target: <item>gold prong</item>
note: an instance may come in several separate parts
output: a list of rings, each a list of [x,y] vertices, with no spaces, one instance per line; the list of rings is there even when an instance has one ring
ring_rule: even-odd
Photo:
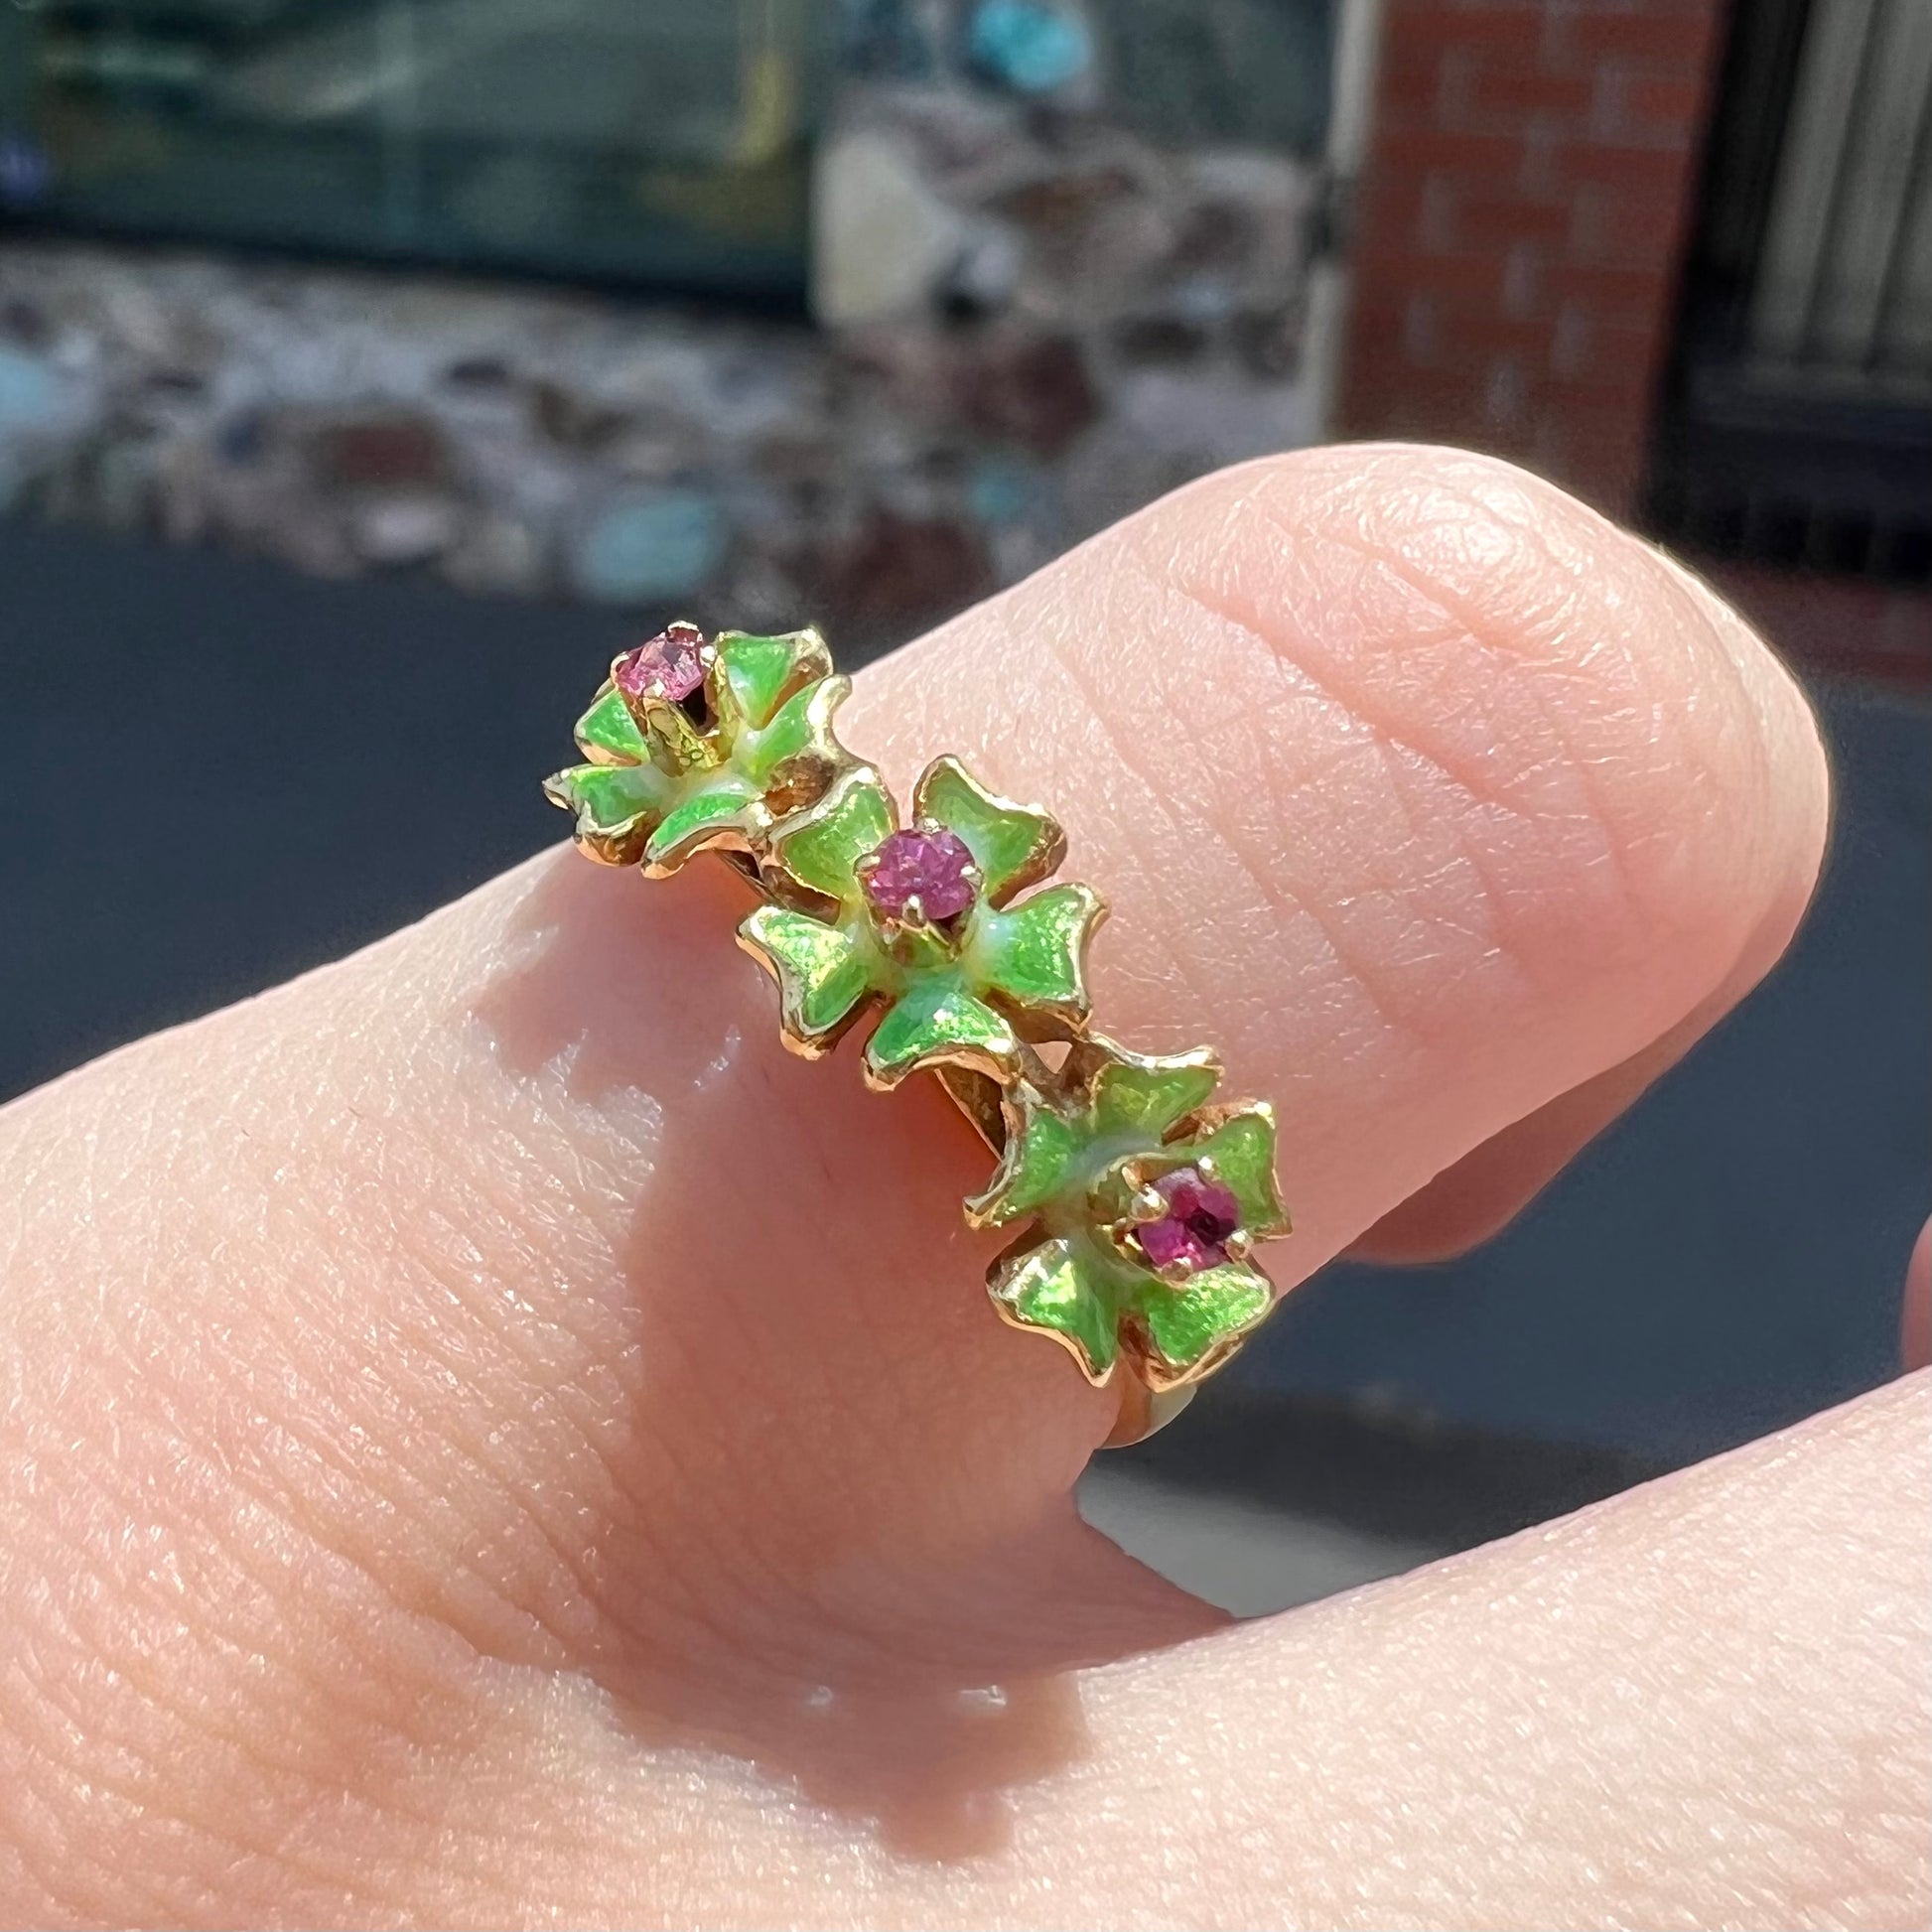
[[[638,747],[611,698],[621,657],[597,697],[596,744],[579,746],[590,763],[656,766],[636,786],[652,803],[615,832],[577,820],[577,841],[591,856],[662,877],[700,850],[717,851],[762,900],[742,921],[738,941],[779,985],[780,1038],[791,1052],[813,1060],[914,995],[941,1004],[909,1007],[886,1043],[897,1057],[878,1064],[879,1036],[868,1042],[859,1067],[867,1087],[887,1092],[917,1071],[932,1072],[1000,1163],[991,1184],[964,1204],[969,1226],[1023,1225],[987,1278],[1002,1318],[1066,1346],[1090,1382],[1129,1385],[1112,1442],[1135,1440],[1231,1356],[1278,1296],[1258,1268],[1235,1279],[1225,1306],[1200,1311],[1211,1338],[1205,1346],[1179,1322],[1170,1341],[1185,1359],[1169,1360],[1155,1334],[1175,1311],[1144,1290],[1148,1276],[1182,1296],[1223,1263],[1247,1264],[1258,1241],[1288,1230],[1271,1178],[1251,1172],[1273,1156],[1272,1113],[1260,1102],[1210,1103],[1222,1070],[1211,1050],[1141,1056],[1090,1031],[1085,955],[1108,905],[1089,886],[1063,882],[1041,927],[1062,959],[1057,975],[1018,970],[998,919],[1025,913],[1024,893],[1059,868],[1066,836],[1050,814],[988,791],[949,754],[928,763],[911,797],[910,830],[943,839],[972,895],[971,912],[937,920],[917,894],[891,908],[874,900],[883,856],[854,849],[906,823],[878,773],[837,742],[833,715],[850,690],[817,632],[709,634],[684,619],[662,627],[676,646],[676,669],[621,696],[648,751]],[[1194,1149],[1239,1120],[1251,1122],[1223,1144],[1253,1226],[1234,1227],[1218,1246],[1164,1225],[1172,1244],[1144,1240],[1169,1215],[1179,1170],[1225,1186],[1221,1164]],[[663,823],[659,805],[729,776],[733,786],[683,841],[649,860],[643,822]],[[1052,1314],[1019,1300],[1020,1270],[1062,1299]],[[683,701],[667,694],[695,662],[704,681]],[[724,653],[753,645],[737,684]],[[943,1010],[956,995],[981,1003],[969,1026],[963,1009]],[[573,794],[554,780],[545,785],[555,802],[573,809]],[[776,745],[761,736],[796,701]],[[1158,1267],[1149,1247],[1182,1252]],[[633,674],[655,655],[631,648]],[[755,692],[761,725],[744,707]],[[1065,1296],[1083,1297],[1075,1321]]]

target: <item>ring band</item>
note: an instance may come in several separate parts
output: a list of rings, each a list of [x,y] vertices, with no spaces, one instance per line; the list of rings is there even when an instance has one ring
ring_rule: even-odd
[[[1255,1243],[1290,1231],[1274,1173],[1275,1122],[1266,1102],[1214,1100],[1222,1069],[1210,1049],[1143,1056],[1091,1031],[1085,957],[1107,902],[1087,885],[1048,882],[1065,856],[1065,837],[1048,813],[988,792],[954,756],[936,758],[915,784],[907,821],[877,771],[838,743],[834,717],[850,690],[817,630],[759,636],[677,623],[620,655],[574,734],[584,761],[545,780],[546,795],[573,815],[576,845],[592,859],[666,877],[702,851],[722,854],[756,889],[759,901],[739,926],[739,940],[776,979],[784,1044],[809,1059],[826,1055],[863,1017],[876,1016],[860,1064],[869,1086],[888,1091],[915,1072],[932,1073],[998,1159],[986,1188],[963,1203],[969,1225],[1022,1230],[988,1269],[988,1294],[1005,1321],[1058,1340],[1094,1386],[1118,1385],[1122,1409],[1109,1445],[1137,1441],[1160,1426],[1238,1350],[1278,1298],[1250,1255]]]

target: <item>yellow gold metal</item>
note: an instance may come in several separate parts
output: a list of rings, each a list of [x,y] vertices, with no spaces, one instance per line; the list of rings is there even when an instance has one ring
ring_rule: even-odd
[[[1039,827],[1024,860],[1003,882],[992,902],[1000,906],[1055,872],[1066,856],[1066,838],[1057,820],[1023,803],[992,792],[977,783],[957,757],[947,754],[933,759],[917,779],[912,796],[912,822],[922,830],[943,829],[943,821],[934,816],[934,797],[945,787],[956,785],[969,789],[994,812],[1016,819],[1036,818]]]
[[[625,688],[619,658],[578,730],[585,764],[545,782],[552,799],[575,813],[577,843],[590,857],[664,877],[700,851],[714,851],[745,878],[758,899],[737,937],[779,986],[782,1043],[814,1061],[867,1022],[862,1077],[873,1090],[890,1091],[914,1072],[931,1073],[998,1162],[987,1187],[963,1203],[969,1226],[1020,1229],[987,1270],[988,1292],[1003,1321],[1061,1343],[1088,1382],[1120,1394],[1108,1447],[1140,1441],[1171,1419],[1237,1350],[1277,1298],[1250,1260],[1255,1244],[1290,1227],[1274,1181],[1274,1116],[1264,1103],[1211,1101],[1222,1071],[1212,1050],[1142,1056],[1091,1031],[1086,949],[1109,909],[1103,896],[1077,881],[1047,885],[1066,857],[1066,835],[1052,815],[986,789],[951,754],[932,759],[918,779],[904,820],[877,771],[839,744],[834,715],[851,689],[815,629],[768,637],[669,626],[702,665],[703,682],[685,701],[670,697],[661,676],[641,691]],[[926,909],[965,883],[971,900],[937,920]],[[635,728],[663,777],[640,768]],[[940,859],[911,835],[953,842]],[[597,767],[627,765],[637,774],[610,779]],[[875,878],[890,848],[893,881]]]
[[[1116,1422],[1101,1447],[1109,1449],[1126,1448],[1144,1441],[1175,1419],[1192,1401],[1199,1388],[1197,1381],[1172,1389],[1156,1391],[1135,1376],[1122,1376],[1121,1381],[1121,1400]]]

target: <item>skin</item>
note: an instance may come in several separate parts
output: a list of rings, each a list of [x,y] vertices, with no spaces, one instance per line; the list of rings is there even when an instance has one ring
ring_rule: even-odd
[[[730,940],[742,889],[710,866],[652,888],[553,852],[363,954],[59,1080],[0,1119],[0,1920],[10,1925],[1862,1926],[1921,1925],[1929,1909],[1927,1378],[1916,1375],[1787,1434],[1524,1536],[1308,1609],[1233,1629],[1079,1524],[1069,1491],[1112,1413],[1054,1347],[992,1318],[978,1282],[998,1239],[958,1224],[985,1161],[936,1091],[867,1096],[848,1058],[809,1068],[779,1050],[766,982]],[[1107,1029],[1151,1051],[1219,1043],[1235,1090],[1273,1096],[1298,1235],[1269,1256],[1287,1287],[1353,1243],[1411,1257],[1443,1252],[1494,1227],[1776,961],[1811,892],[1826,829],[1826,769],[1803,698],[1742,622],[1684,573],[1556,491],[1504,466],[1449,452],[1354,447],[1246,466],[1181,491],[863,676],[843,733],[900,784],[946,748],[997,788],[1051,802],[1115,913],[1093,963]]]

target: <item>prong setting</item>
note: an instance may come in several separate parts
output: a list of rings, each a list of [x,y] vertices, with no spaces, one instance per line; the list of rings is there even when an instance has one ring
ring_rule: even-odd
[[[925,767],[903,819],[879,774],[838,743],[833,715],[849,690],[815,629],[762,637],[676,622],[619,657],[576,733],[587,763],[545,781],[550,797],[576,814],[576,841],[590,857],[661,878],[704,850],[720,853],[762,901],[740,925],[740,942],[778,982],[783,1044],[808,1060],[823,1057],[864,1022],[863,1079],[888,1092],[918,1071],[932,1072],[999,1159],[990,1186],[964,1204],[970,1226],[1018,1224],[1022,1231],[987,1274],[993,1306],[1009,1324],[1058,1340],[1096,1385],[1120,1376],[1142,1392],[1122,1414],[1151,1415],[1147,1396],[1182,1393],[1228,1360],[1277,1298],[1251,1259],[1258,1240],[1288,1231],[1273,1175],[1274,1120],[1263,1103],[1214,1101],[1222,1070],[1209,1050],[1146,1057],[1090,1032],[1085,951],[1107,902],[1084,885],[1047,883],[1065,857],[1066,837],[1050,815],[988,790],[950,755]]]

